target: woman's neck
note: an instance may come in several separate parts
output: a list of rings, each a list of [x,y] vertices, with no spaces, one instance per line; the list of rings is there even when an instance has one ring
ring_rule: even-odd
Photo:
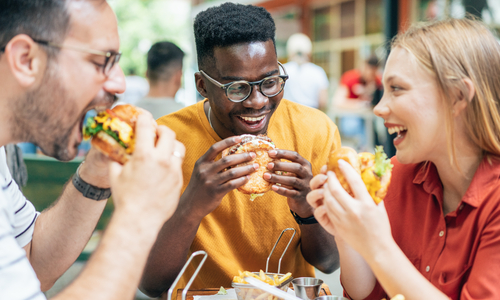
[[[444,215],[456,209],[468,189],[478,167],[482,160],[482,150],[476,146],[469,142],[467,143],[456,143],[456,164],[450,160],[450,155],[444,155],[439,159],[437,159],[433,162],[436,166],[443,188],[443,209]]]

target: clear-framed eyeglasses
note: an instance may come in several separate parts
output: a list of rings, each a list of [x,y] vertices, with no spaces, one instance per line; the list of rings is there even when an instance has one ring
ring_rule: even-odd
[[[250,82],[242,80],[238,81],[231,82],[226,84],[222,84],[217,81],[211,77],[202,70],[199,72],[214,84],[224,90],[227,97],[230,101],[235,102],[241,102],[247,99],[251,95],[254,86],[258,86],[259,90],[264,96],[269,97],[273,97],[281,93],[284,88],[286,80],[289,78],[283,65],[278,61],[279,66],[283,71],[284,75],[278,75],[270,76],[258,81]]]
[[[33,41],[39,44],[51,47],[54,47],[62,49],[63,48],[69,49],[81,52],[88,53],[105,57],[105,61],[102,65],[102,72],[105,76],[109,76],[109,72],[110,72],[114,65],[118,63],[121,57],[121,52],[110,51],[106,52],[97,50],[81,48],[79,47],[67,45],[62,45],[43,40],[33,39]],[[0,52],[4,52],[6,47],[0,48]]]

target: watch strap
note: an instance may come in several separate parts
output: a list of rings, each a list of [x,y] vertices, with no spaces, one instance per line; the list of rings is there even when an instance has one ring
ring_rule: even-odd
[[[304,218],[302,218],[295,213],[294,211],[290,210],[290,211],[296,222],[300,225],[307,225],[312,224],[316,224],[319,222],[315,219],[314,215],[310,217]]]
[[[108,199],[111,195],[111,188],[100,188],[87,183],[79,176],[79,171],[80,167],[79,167],[73,177],[72,182],[76,189],[81,192],[83,196],[90,199],[100,201],[98,200],[103,200]]]

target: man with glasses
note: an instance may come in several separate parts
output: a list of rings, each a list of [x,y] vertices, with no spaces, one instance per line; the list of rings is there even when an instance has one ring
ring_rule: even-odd
[[[179,207],[174,216],[165,224],[151,253],[141,284],[142,290],[151,296],[158,296],[170,286],[182,266],[184,260],[191,252],[202,249],[208,252],[208,259],[193,283],[193,288],[230,287],[233,276],[238,274],[238,270],[258,271],[266,267],[266,259],[281,231],[292,226],[298,231],[282,261],[281,272],[292,272],[294,277],[314,276],[314,266],[325,272],[333,272],[338,266],[338,256],[333,237],[325,232],[313,217],[313,210],[306,201],[310,180],[326,162],[329,152],[340,146],[340,139],[334,123],[322,112],[282,99],[283,92],[288,76],[286,70],[277,60],[274,38],[275,24],[270,14],[265,9],[254,6],[226,3],[199,13],[194,23],[199,71],[195,76],[197,89],[206,100],[159,119],[158,123],[171,127],[186,147],[186,157],[183,165],[184,185]],[[252,202],[236,189],[247,182],[247,176],[256,170],[253,165],[233,167],[251,160],[255,153],[236,154],[219,159],[223,150],[238,143],[242,134],[268,134],[279,150],[269,152],[270,156],[283,161],[268,165],[269,172],[263,178],[273,183],[272,190]],[[269,264],[271,273],[277,271],[278,259],[287,243],[283,240]],[[184,277],[178,287],[183,287],[188,277]],[[283,239],[292,237],[287,233]],[[280,175],[274,171],[285,172]]]
[[[41,213],[37,213],[32,205],[21,193],[6,167],[4,145],[25,141],[35,143],[46,154],[62,161],[72,160],[77,153],[77,147],[82,139],[82,124],[87,111],[97,108],[110,108],[115,94],[123,92],[125,88],[123,73],[117,64],[120,57],[118,32],[115,16],[106,1],[24,0],[1,0],[0,5],[0,276],[0,299],[45,299],[41,290],[47,290],[78,257],[91,235],[112,191],[115,211],[99,246],[78,278],[53,299],[130,299],[135,294],[141,272],[159,229],[176,209],[182,183],[181,167],[184,148],[175,138],[175,133],[163,126],[155,126],[152,117],[146,113],[140,115],[136,128],[137,147],[130,161],[124,166],[112,162],[92,149],[54,205]]]

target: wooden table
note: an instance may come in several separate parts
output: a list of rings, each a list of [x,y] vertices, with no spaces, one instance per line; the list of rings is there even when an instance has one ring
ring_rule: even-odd
[[[186,300],[193,300],[195,295],[198,296],[203,296],[214,295],[218,292],[220,288],[206,288],[208,289],[196,290],[189,290],[186,297]],[[328,285],[324,284],[321,286],[320,296],[329,295],[331,295],[330,289],[329,289]],[[182,294],[183,290],[179,289],[177,292],[177,300],[181,300],[182,298]],[[227,287],[229,288],[224,288],[226,289],[230,289],[233,287]],[[292,285],[289,289],[293,289]]]

